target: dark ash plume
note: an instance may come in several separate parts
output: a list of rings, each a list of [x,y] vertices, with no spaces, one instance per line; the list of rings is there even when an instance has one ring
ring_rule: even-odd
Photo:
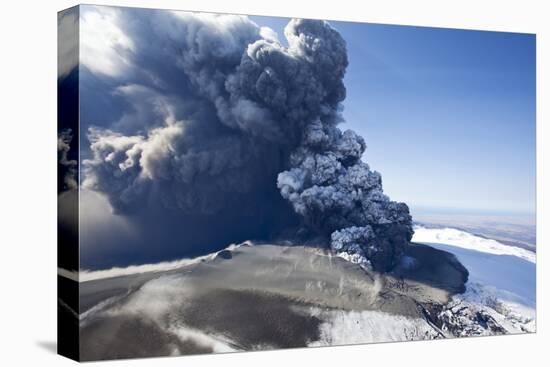
[[[376,270],[390,270],[412,237],[411,218],[406,204],[391,201],[383,194],[380,174],[371,170],[361,159],[366,147],[364,140],[352,131],[342,132],[337,126],[341,121],[341,104],[346,94],[343,79],[348,62],[345,41],[327,22],[312,20],[292,20],[285,29],[287,48],[245,17],[147,11],[148,13],[122,13],[117,16],[117,24],[130,41],[125,42],[132,52],[120,53],[128,70],[117,69],[117,75],[101,76],[103,85],[112,85],[118,97],[127,99],[125,109],[112,114],[119,119],[105,128],[91,127],[89,131],[90,155],[85,161],[85,186],[106,194],[116,212],[160,228],[153,233],[163,233],[166,237],[188,238],[189,248],[215,240],[208,233],[217,233],[218,246],[255,236],[267,238],[276,232],[300,223],[312,233],[323,236],[335,251],[356,254],[369,260]],[[148,122],[136,115],[137,106],[148,106]],[[161,212],[171,218],[156,224],[150,218]],[[174,237],[174,225],[185,229]]]
[[[290,157],[290,169],[279,174],[277,183],[283,197],[291,202],[295,211],[302,216],[307,226],[315,231],[331,238],[331,246],[336,251],[356,253],[369,259],[376,270],[391,270],[412,236],[411,218],[406,204],[393,202],[383,194],[380,174],[372,171],[361,159],[366,147],[364,140],[350,129],[342,133],[337,126],[340,121],[340,103],[345,99],[344,74],[348,63],[345,42],[337,32],[327,22],[308,20],[292,20],[284,30],[290,47],[284,48],[279,44],[262,40],[249,46],[235,74],[231,75],[225,86],[231,92],[230,102],[233,107],[231,116],[241,128],[253,134],[259,131],[274,139],[284,138],[299,144]],[[238,106],[244,103],[255,111],[253,119],[242,118]],[[270,129],[261,128],[260,123],[268,125]]]

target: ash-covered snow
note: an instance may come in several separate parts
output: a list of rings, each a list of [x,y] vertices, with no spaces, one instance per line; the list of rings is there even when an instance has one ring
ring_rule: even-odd
[[[116,267],[109,269],[92,271],[82,270],[79,272],[70,272],[65,269],[58,268],[58,275],[77,281],[82,282],[131,275],[147,273],[161,273],[182,268],[186,266],[199,263],[208,260],[214,259],[222,253],[234,250],[242,246],[253,246],[252,242],[246,241],[240,244],[232,244],[222,250],[206,255],[193,258],[186,258],[172,261],[149,264],[136,265],[127,267]]]
[[[337,261],[333,253],[306,247],[266,245],[253,246],[249,243],[229,246],[226,250],[233,255],[222,259],[217,252],[205,257],[177,262],[90,273],[85,274],[83,286],[116,283],[117,276],[128,275],[127,279],[145,273],[152,273],[136,291],[124,292],[98,304],[80,315],[80,324],[86,327],[99,320],[98,316],[119,318],[137,315],[152,320],[170,335],[185,341],[191,340],[199,347],[216,352],[272,348],[280,344],[242,344],[246,333],[236,322],[229,330],[223,329],[225,322],[214,325],[219,329],[209,330],[204,324],[193,324],[192,319],[181,317],[182,305],[196,304],[197,310],[205,306],[202,296],[214,294],[224,288],[236,287],[233,292],[257,290],[257,295],[274,294],[284,298],[270,299],[265,304],[253,298],[264,306],[279,302],[288,305],[277,317],[283,317],[289,313],[300,319],[315,321],[298,345],[317,346],[507,334],[531,332],[536,331],[535,298],[535,263],[515,249],[469,234],[445,229],[433,232],[417,226],[418,239],[436,238],[440,243],[427,243],[432,247],[452,253],[470,272],[465,292],[451,297],[449,301],[437,295],[441,290],[437,284],[428,285],[405,278],[396,278],[395,273],[377,273],[359,248],[335,253],[348,262]],[[222,304],[240,299],[226,298],[222,292],[210,305],[223,314],[229,309]],[[414,272],[422,258],[404,255],[400,264]],[[294,326],[279,318],[272,326],[277,330]],[[220,320],[236,320],[231,311]],[[246,321],[257,305],[248,305],[252,308],[244,314]],[[457,236],[466,242],[456,242]],[[264,324],[255,325],[260,331]],[[358,264],[362,270],[348,263]],[[446,232],[454,235],[445,238]]]

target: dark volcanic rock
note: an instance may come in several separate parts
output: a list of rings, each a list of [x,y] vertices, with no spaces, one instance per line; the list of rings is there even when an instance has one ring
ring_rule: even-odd
[[[466,284],[469,274],[467,269],[460,263],[454,255],[445,251],[439,250],[427,245],[413,243],[403,248],[404,261],[395,267],[392,274],[398,277],[426,284],[436,288],[445,290],[452,294],[464,293]]]

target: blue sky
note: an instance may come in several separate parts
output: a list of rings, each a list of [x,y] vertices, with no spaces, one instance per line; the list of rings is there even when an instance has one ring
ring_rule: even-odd
[[[385,191],[393,199],[407,202],[414,211],[436,209],[498,213],[534,213],[536,172],[535,155],[536,106],[535,101],[535,35],[524,34],[338,22],[330,22],[347,41],[350,64],[346,76],[347,98],[344,104],[345,127],[355,130],[365,137],[368,147],[363,160],[382,173]],[[271,27],[284,39],[282,31],[288,20],[283,18],[252,17],[258,24]]]

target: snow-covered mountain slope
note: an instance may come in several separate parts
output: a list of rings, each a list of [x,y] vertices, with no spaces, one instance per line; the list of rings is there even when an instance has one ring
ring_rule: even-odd
[[[465,293],[454,296],[452,301],[441,311],[439,316],[448,329],[457,326],[453,333],[458,336],[471,335],[484,335],[498,333],[534,332],[536,315],[536,258],[535,253],[522,248],[507,245],[452,228],[433,229],[416,226],[413,242],[423,243],[454,254],[470,273]],[[472,318],[478,318],[479,314],[487,316],[498,325],[483,327],[479,322],[473,322]],[[487,323],[481,319],[481,324]]]

